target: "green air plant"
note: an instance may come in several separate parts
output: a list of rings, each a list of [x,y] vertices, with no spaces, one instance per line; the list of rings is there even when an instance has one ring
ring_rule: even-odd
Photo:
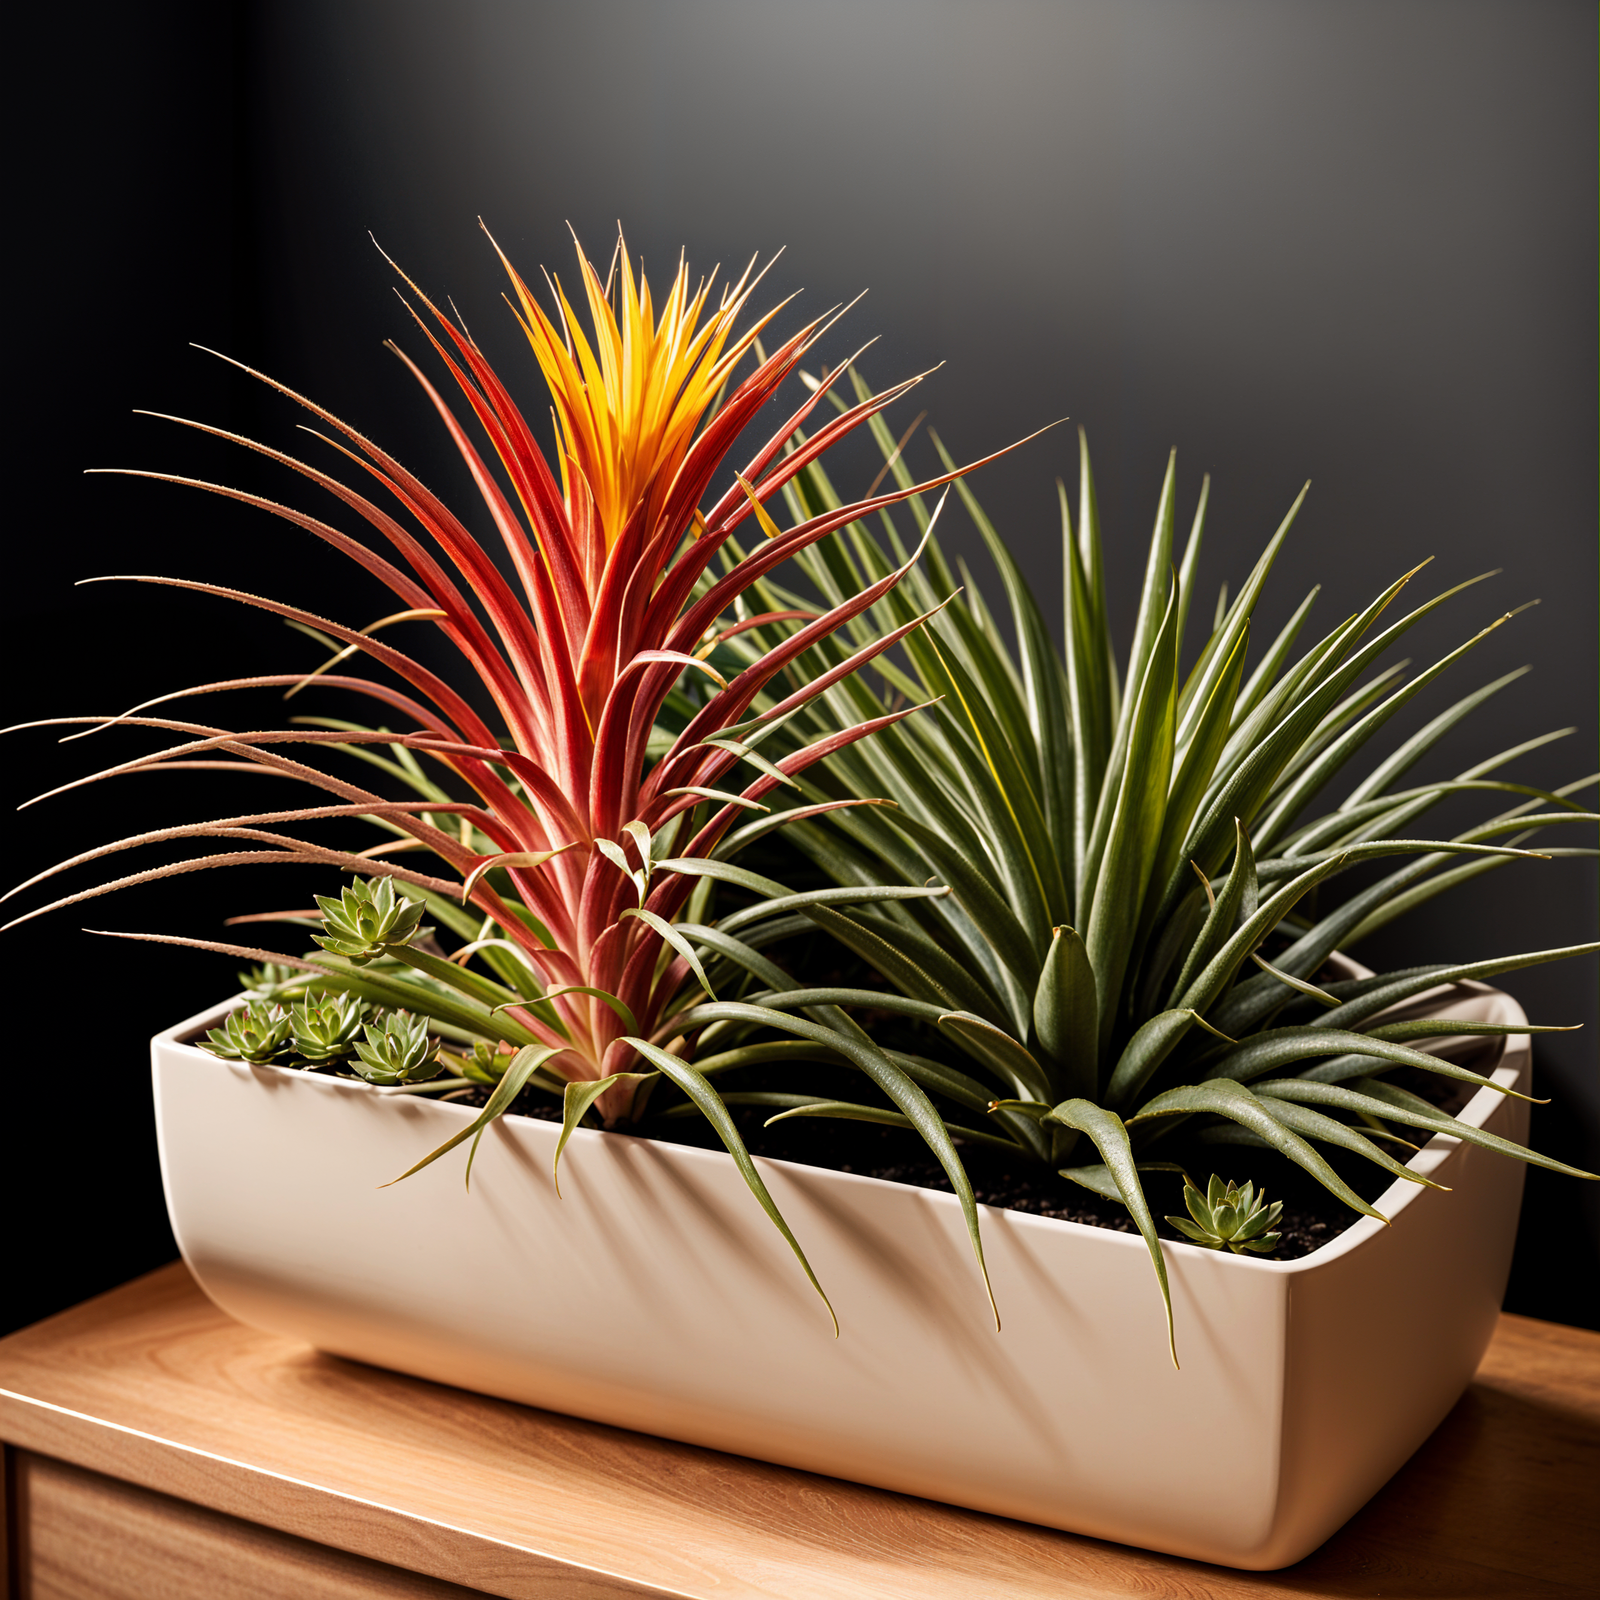
[[[1258,1196],[1251,1181],[1240,1187],[1213,1174],[1204,1193],[1186,1178],[1182,1195],[1190,1217],[1168,1216],[1165,1220],[1192,1242],[1211,1249],[1227,1249],[1235,1253],[1270,1253],[1280,1242],[1280,1234],[1268,1231],[1275,1226],[1283,1210],[1282,1202],[1267,1203],[1264,1195]]]
[[[450,1045],[466,1081],[495,1085],[468,1135],[475,1139],[526,1088],[562,1098],[568,1118],[636,1119],[656,1084],[671,1083],[710,1119],[753,1192],[806,1266],[677,1019],[711,980],[692,936],[707,900],[706,868],[738,822],[776,827],[819,806],[772,811],[767,798],[822,759],[906,715],[895,710],[766,756],[765,742],[817,696],[914,629],[916,617],[804,671],[792,692],[765,695],[768,684],[895,587],[894,571],[831,606],[798,605],[773,618],[743,604],[760,580],[849,521],[906,498],[901,486],[781,531],[766,507],[808,464],[912,386],[914,379],[804,430],[829,390],[805,393],[727,483],[730,452],[837,317],[813,320],[767,355],[757,340],[776,310],[737,328],[760,276],[749,269],[717,298],[681,264],[659,306],[620,240],[606,277],[577,254],[587,326],[556,280],[548,311],[505,257],[513,310],[548,389],[524,412],[469,334],[406,280],[418,328],[460,402],[459,416],[418,365],[401,355],[470,475],[499,548],[493,556],[456,513],[393,457],[321,407],[257,372],[249,374],[310,415],[340,477],[276,448],[200,424],[184,425],[253,452],[325,493],[337,524],[249,492],[154,472],[132,475],[200,488],[266,512],[340,551],[391,593],[388,614],[355,627],[303,605],[187,580],[137,578],[259,608],[282,619],[326,653],[316,665],[186,688],[118,715],[52,719],[94,733],[143,729],[176,737],[162,749],[105,767],[80,784],[172,765],[266,770],[317,790],[295,806],[145,832],[72,858],[53,873],[138,846],[200,841],[206,853],[81,890],[30,916],[138,883],[205,867],[284,863],[374,877],[323,899],[319,949],[297,957],[200,938],[166,941],[295,968],[318,993],[337,992],[419,1018],[403,1027],[392,1016],[356,1050],[367,1073],[415,1078],[422,1018]],[[240,730],[172,713],[169,702],[264,687],[354,695],[393,725],[376,727],[323,713]],[[957,1176],[960,1163],[922,1088],[855,1036],[841,1014],[838,1048],[868,1051],[885,1087]],[[253,1007],[222,1033],[266,1059],[280,1041]],[[362,851],[304,837],[319,824],[373,823],[380,842]],[[436,667],[394,644],[394,629],[432,629],[454,666]],[[752,627],[792,623],[769,653],[748,662],[730,647]],[[824,894],[834,902],[928,897],[943,891],[886,884]],[[553,413],[555,450],[549,460],[528,419]],[[438,936],[416,937],[424,909]],[[823,799],[821,810],[878,800]]]
[[[1234,597],[1220,600],[1191,665],[1182,661],[1210,482],[1178,554],[1176,466],[1165,472],[1128,657],[1114,655],[1104,590],[1100,522],[1086,442],[1081,444],[1076,512],[1060,491],[1064,650],[1058,652],[1033,591],[965,484],[958,489],[999,572],[1011,628],[1002,628],[969,573],[950,569],[920,496],[907,494],[927,558],[818,653],[844,660],[855,642],[906,626],[904,661],[877,659],[878,691],[863,674],[838,679],[793,715],[771,748],[803,748],[908,705],[922,709],[796,778],[797,797],[815,806],[871,797],[895,803],[798,820],[786,833],[840,889],[930,883],[946,897],[807,909],[882,982],[822,990],[789,973],[768,948],[797,925],[780,887],[727,862],[737,831],[702,869],[769,899],[722,919],[710,948],[744,964],[745,988],[679,1019],[704,1051],[731,1051],[765,1028],[793,1035],[795,1053],[857,1066],[869,1081],[858,1099],[751,1092],[779,1118],[838,1117],[917,1125],[890,1096],[872,1093],[877,1065],[837,1049],[818,1029],[863,1006],[922,1026],[920,1054],[889,1054],[937,1100],[939,1118],[970,1144],[997,1145],[1124,1203],[1145,1239],[1165,1299],[1165,1266],[1141,1176],[1177,1143],[1240,1143],[1280,1152],[1357,1212],[1377,1216],[1318,1149],[1331,1147],[1423,1184],[1382,1146],[1439,1130],[1567,1174],[1592,1176],[1465,1125],[1388,1079],[1404,1066],[1482,1086],[1486,1077],[1419,1048],[1430,1036],[1515,1030],[1385,1017],[1423,991],[1596,950],[1595,944],[1355,977],[1327,976],[1327,960],[1433,894],[1514,861],[1595,851],[1544,843],[1600,821],[1572,799],[1592,778],[1549,793],[1501,774],[1552,733],[1476,762],[1452,779],[1403,786],[1407,771],[1515,672],[1455,700],[1331,803],[1322,795],[1392,717],[1506,620],[1503,616],[1409,678],[1381,660],[1414,624],[1471,587],[1463,582],[1391,621],[1386,616],[1415,574],[1402,576],[1308,648],[1297,648],[1312,596],[1264,647],[1251,645],[1252,616],[1304,492]],[[826,605],[902,568],[908,549],[885,509],[878,534],[857,518],[798,562]],[[1513,804],[1452,838],[1419,837],[1413,824],[1439,802],[1463,794]],[[784,487],[791,516],[803,527],[840,502],[820,464],[810,463]],[[781,646],[788,625],[763,622],[732,646],[750,662]],[[747,603],[772,616],[802,602],[766,579]],[[879,416],[872,426],[896,483],[911,488],[899,446]],[[1380,880],[1337,899],[1338,876],[1365,862],[1385,863]],[[801,669],[791,665],[767,693],[795,690]]]

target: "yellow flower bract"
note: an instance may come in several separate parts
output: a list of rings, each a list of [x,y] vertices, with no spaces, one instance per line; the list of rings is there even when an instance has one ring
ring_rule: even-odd
[[[729,343],[734,324],[750,292],[753,261],[736,284],[725,287],[714,312],[706,316],[712,279],[691,290],[687,266],[681,261],[658,317],[642,267],[637,277],[620,236],[612,268],[605,284],[579,246],[578,255],[593,333],[587,337],[558,281],[552,285],[563,325],[559,331],[513,271],[523,326],[551,392],[559,437],[562,489],[574,533],[593,525],[599,535],[584,552],[593,575],[642,504],[646,540],[657,531],[653,525],[700,425],[733,370],[777,308]]]

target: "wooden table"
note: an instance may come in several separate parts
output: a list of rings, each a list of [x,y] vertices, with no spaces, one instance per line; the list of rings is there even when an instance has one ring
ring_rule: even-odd
[[[566,1600],[652,1595],[715,1600],[1099,1600],[1103,1597],[1424,1597],[1523,1600],[1600,1591],[1600,1335],[1506,1315],[1472,1388],[1414,1459],[1345,1529],[1300,1565],[1274,1574],[1243,1573],[1130,1549],[516,1406],[337,1359],[242,1326],[219,1313],[175,1264],[0,1342],[0,1437],[6,1441],[8,1571],[16,1600],[307,1600],[491,1595]]]

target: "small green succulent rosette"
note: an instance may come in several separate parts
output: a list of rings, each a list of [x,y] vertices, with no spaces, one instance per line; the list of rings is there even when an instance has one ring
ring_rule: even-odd
[[[307,974],[290,965],[274,962],[266,962],[237,973],[243,997],[246,1001],[263,1000],[273,1001],[282,1000],[286,995],[303,993]]]
[[[316,901],[323,914],[325,933],[313,936],[317,945],[360,966],[384,954],[389,947],[406,944],[417,932],[425,907],[422,902],[397,894],[393,878],[375,877],[364,882],[358,879],[344,889],[339,900],[317,895]]]
[[[472,1056],[460,1059],[459,1068],[461,1075],[476,1083],[492,1088],[500,1082],[513,1058],[512,1053],[486,1041],[479,1040],[474,1043]]]
[[[379,1023],[364,1025],[365,1040],[355,1044],[356,1059],[351,1064],[358,1075],[370,1083],[385,1086],[424,1082],[438,1075],[443,1066],[437,1057],[437,1047],[430,1038],[427,1019],[401,1011],[389,1012]]]
[[[1267,1231],[1277,1223],[1283,1208],[1282,1202],[1266,1203],[1264,1194],[1258,1197],[1252,1181],[1239,1187],[1212,1174],[1204,1194],[1186,1179],[1183,1196],[1190,1218],[1168,1216],[1166,1220],[1194,1243],[1213,1250],[1226,1248],[1235,1253],[1269,1253],[1279,1245],[1281,1234]]]
[[[271,1062],[286,1053],[291,1043],[291,1016],[284,1008],[265,999],[257,999],[229,1014],[221,1028],[209,1030],[204,1048],[222,1058],[260,1065]]]
[[[294,1051],[309,1064],[320,1065],[343,1058],[354,1051],[367,1011],[362,1002],[352,995],[327,995],[309,998],[289,1009]]]

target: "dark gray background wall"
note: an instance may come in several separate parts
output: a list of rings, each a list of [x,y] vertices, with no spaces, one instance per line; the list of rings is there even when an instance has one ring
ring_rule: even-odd
[[[1313,495],[1275,575],[1269,624],[1319,580],[1324,629],[1394,576],[1431,555],[1424,588],[1504,567],[1413,638],[1419,664],[1514,605],[1540,599],[1453,674],[1457,694],[1526,661],[1536,666],[1437,755],[1441,773],[1556,726],[1578,731],[1516,767],[1524,781],[1556,785],[1595,769],[1595,10],[1577,0],[1117,0],[1113,3],[707,0],[541,4],[520,0],[275,0],[269,4],[96,4],[33,14],[20,25],[12,101],[12,315],[5,629],[7,720],[120,707],[199,677],[279,667],[289,650],[281,629],[199,598],[70,583],[98,572],[175,572],[296,597],[366,621],[367,595],[290,531],[164,487],[78,475],[85,465],[155,466],[295,492],[223,449],[128,413],[144,405],[290,440],[297,417],[186,347],[192,339],[258,364],[331,406],[447,487],[456,485],[424,406],[380,340],[417,343],[367,230],[431,293],[448,294],[523,387],[533,387],[477,216],[527,272],[570,268],[569,221],[600,258],[620,217],[633,252],[664,274],[684,246],[697,268],[787,246],[767,283],[813,312],[870,289],[824,354],[880,336],[862,366],[877,381],[945,362],[914,400],[958,453],[978,454],[1064,415],[1089,428],[1110,538],[1114,604],[1128,605],[1168,447],[1176,445],[1185,502],[1214,474],[1206,585],[1239,578],[1306,477]],[[160,884],[8,933],[7,1324],[27,1321],[168,1257],[143,1072],[143,1038],[230,987],[228,964],[92,939],[79,926],[213,933],[226,913],[275,903],[266,878]],[[1395,960],[1460,959],[1595,938],[1594,864],[1566,861],[1506,868],[1386,934],[1373,954]],[[1537,1020],[1587,1025],[1538,1047],[1546,1092],[1535,1142],[1564,1158],[1600,1166],[1595,963],[1581,959],[1506,980]],[[1600,1189],[1533,1175],[1509,1304],[1528,1313],[1600,1326]],[[209,798],[174,774],[81,791],[4,824],[11,879],[102,839],[202,813]],[[1070,427],[984,472],[975,487],[1047,597],[1059,584],[1052,478],[1072,468]],[[29,732],[6,740],[7,791],[28,794],[86,770],[85,749]],[[860,489],[875,468],[863,458],[840,469]]]

